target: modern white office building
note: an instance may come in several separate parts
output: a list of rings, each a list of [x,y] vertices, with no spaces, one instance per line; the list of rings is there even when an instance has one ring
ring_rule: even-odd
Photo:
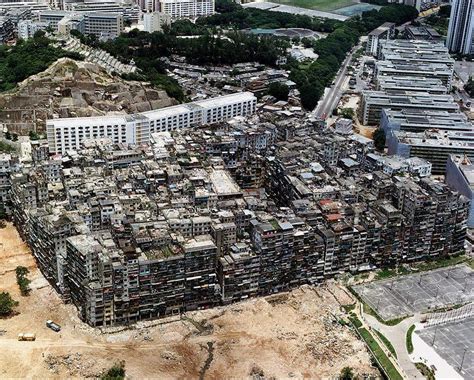
[[[62,154],[69,150],[76,150],[80,148],[83,140],[106,137],[111,139],[114,143],[139,144],[149,142],[151,133],[170,131],[224,121],[237,116],[245,116],[253,114],[256,109],[256,98],[251,92],[243,92],[160,109],[130,115],[53,119],[47,121],[46,125],[48,142],[50,153],[57,154]]]
[[[64,34],[68,34],[72,30],[77,30],[85,34],[92,34],[103,39],[111,39],[120,35],[124,29],[123,15],[119,13],[97,12],[75,12],[55,10],[49,10],[38,12],[39,21],[43,23],[47,23],[54,29]]]
[[[446,45],[451,52],[466,54],[474,54],[474,4],[473,0],[453,0],[452,5],[447,38]]]

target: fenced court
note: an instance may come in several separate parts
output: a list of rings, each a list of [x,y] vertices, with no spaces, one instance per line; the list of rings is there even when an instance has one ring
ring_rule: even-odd
[[[444,307],[472,302],[474,298],[474,271],[466,265],[458,265],[452,267],[423,272],[365,284],[353,286],[354,291],[385,321],[418,313],[426,312]]]
[[[434,326],[415,332],[443,358],[447,361],[449,365],[466,379],[474,379],[474,318],[469,318],[463,320],[449,323],[442,325]]]

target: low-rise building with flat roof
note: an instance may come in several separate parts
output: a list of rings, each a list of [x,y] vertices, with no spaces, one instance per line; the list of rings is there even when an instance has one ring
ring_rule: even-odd
[[[370,125],[378,125],[380,121],[382,110],[387,109],[398,111],[407,109],[425,111],[444,111],[450,113],[455,113],[459,112],[459,106],[454,101],[453,97],[449,95],[435,95],[427,93],[418,92],[400,91],[385,92],[383,91],[365,91],[362,96],[361,103],[359,107],[359,118],[363,124]]]
[[[388,145],[388,154],[400,155],[407,158],[416,156],[432,162],[432,174],[445,174],[446,166],[449,155],[453,154],[462,155],[467,155],[470,159],[474,159],[474,133],[470,132],[456,132],[436,131],[432,130],[421,133],[405,132],[391,132],[387,139]]]

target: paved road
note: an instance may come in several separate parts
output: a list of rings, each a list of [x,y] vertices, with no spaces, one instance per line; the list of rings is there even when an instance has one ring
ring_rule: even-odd
[[[353,54],[362,46],[359,44],[353,48],[344,61],[336,77],[334,84],[324,96],[322,100],[317,107],[313,112],[316,117],[322,117],[326,118],[327,116],[331,115],[333,110],[337,105],[344,91],[343,86],[346,79],[347,69],[351,61]]]
[[[366,323],[373,328],[381,332],[392,344],[397,354],[397,361],[399,365],[403,370],[406,376],[410,379],[424,379],[424,377],[418,370],[410,358],[406,346],[406,334],[410,326],[415,323],[420,321],[421,318],[419,314],[406,319],[394,326],[388,326],[381,323],[374,317],[364,313],[363,317]]]

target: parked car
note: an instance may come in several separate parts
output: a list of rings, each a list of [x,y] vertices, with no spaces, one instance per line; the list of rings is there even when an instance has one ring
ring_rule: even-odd
[[[61,330],[61,326],[51,320],[47,320],[49,321],[46,321],[46,326],[52,330],[56,332],[59,332]]]

